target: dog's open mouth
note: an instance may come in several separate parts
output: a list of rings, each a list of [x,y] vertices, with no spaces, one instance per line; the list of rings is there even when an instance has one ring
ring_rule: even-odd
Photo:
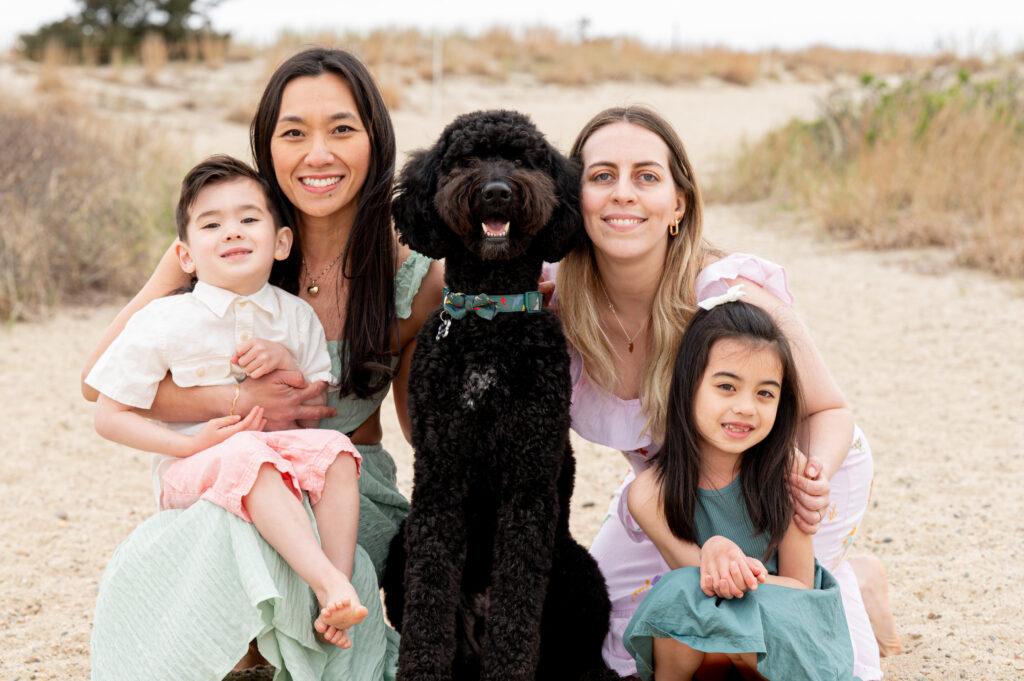
[[[510,221],[497,218],[489,218],[480,223],[485,237],[494,239],[508,237],[510,226]]]

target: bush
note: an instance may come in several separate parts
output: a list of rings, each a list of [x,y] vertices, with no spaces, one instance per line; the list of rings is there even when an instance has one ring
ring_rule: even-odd
[[[875,248],[942,246],[954,249],[958,262],[1008,276],[1024,278],[1024,91],[1018,77],[1011,75],[980,81],[962,70],[948,77],[923,76],[894,88],[866,76],[867,90],[829,103],[821,119],[812,123],[793,122],[744,151],[730,176],[717,184],[718,198],[736,200],[769,198],[809,208],[829,233]]]
[[[182,165],[147,140],[141,131],[128,130],[122,125],[106,126],[77,112],[46,106],[23,110],[12,106],[9,100],[0,100],[0,129],[4,130],[5,143],[0,148],[0,223],[0,320],[33,318],[55,303],[97,293],[128,293],[138,289],[173,235],[173,209]]]

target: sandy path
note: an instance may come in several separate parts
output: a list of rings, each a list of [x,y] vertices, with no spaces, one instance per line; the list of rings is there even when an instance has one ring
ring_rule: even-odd
[[[944,255],[928,252],[869,253],[822,241],[792,215],[772,213],[763,206],[717,206],[707,211],[708,236],[723,248],[757,253],[786,265],[798,307],[874,447],[877,479],[871,508],[853,551],[872,550],[888,564],[892,595],[908,654],[883,662],[890,679],[1024,679],[1013,665],[1014,653],[1024,655],[1024,375],[1024,296],[1021,286],[995,281],[980,273],[948,269]],[[49,321],[0,329],[0,394],[5,444],[0,469],[0,679],[84,679],[88,676],[90,620],[102,569],[117,544],[153,510],[145,455],[102,441],[91,429],[91,407],[78,396],[80,365],[117,307],[63,308]],[[631,101],[655,104],[678,125],[699,170],[729,155],[743,136],[753,136],[793,115],[810,114],[822,86],[776,85],[747,89],[713,86],[675,89],[617,85],[571,91],[517,84],[486,88],[475,82],[446,83],[444,105],[435,115],[429,88],[409,92],[407,108],[394,115],[402,151],[426,144],[453,114],[474,108],[502,106],[528,111],[563,149],[586,118],[603,106]],[[619,454],[577,442],[579,469],[572,530],[582,542],[589,542],[601,520],[610,493],[626,469]],[[192,139],[198,155],[223,150],[244,154],[244,128],[225,124],[222,135]],[[411,481],[411,450],[402,440],[388,406],[385,443],[399,461],[401,483],[407,492]],[[181,115],[176,130],[188,130],[190,113]]]

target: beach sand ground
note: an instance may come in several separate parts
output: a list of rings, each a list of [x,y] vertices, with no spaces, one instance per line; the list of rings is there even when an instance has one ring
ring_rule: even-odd
[[[906,654],[882,661],[888,679],[1024,679],[1024,520],[1024,290],[1020,284],[953,267],[947,254],[934,250],[867,252],[820,237],[802,216],[759,205],[711,205],[706,214],[707,237],[724,250],[756,253],[786,266],[797,307],[873,447],[876,469],[873,497],[851,553],[873,552],[888,565],[891,597]],[[92,407],[79,396],[81,365],[123,300],[96,307],[61,307],[47,320],[14,324],[0,329],[0,405],[4,444],[0,458],[0,680],[85,679],[89,672],[89,638],[93,607],[104,566],[118,543],[154,510],[146,455],[102,440],[92,429]],[[513,80],[503,86],[474,80],[447,81],[438,100],[428,85],[411,86],[394,118],[401,152],[428,144],[455,114],[479,108],[515,108],[530,114],[562,150],[589,116],[606,106],[633,102],[652,104],[677,125],[699,172],[719,167],[741,143],[795,116],[810,116],[828,86],[780,82],[743,89],[709,82],[687,88],[613,83],[574,91]],[[587,545],[602,521],[609,497],[628,467],[620,454],[575,439],[578,468],[571,529]],[[199,123],[215,114],[202,108],[159,111],[141,104],[134,111],[110,111],[133,120],[161,120],[161,133],[193,148],[195,159],[221,150],[246,156],[246,127],[217,119],[200,131]],[[385,445],[397,458],[401,489],[410,492],[412,451],[402,438],[390,400],[385,405]],[[231,64],[244,100],[267,75],[262,69]],[[3,82],[17,91],[29,77],[5,67]],[[136,86],[138,102],[146,102],[146,89]]]

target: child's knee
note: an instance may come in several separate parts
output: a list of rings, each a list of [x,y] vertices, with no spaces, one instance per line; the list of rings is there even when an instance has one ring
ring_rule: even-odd
[[[359,469],[358,463],[355,458],[350,452],[342,451],[328,467],[326,473],[326,477],[341,483],[348,482],[354,484],[358,477]]]

